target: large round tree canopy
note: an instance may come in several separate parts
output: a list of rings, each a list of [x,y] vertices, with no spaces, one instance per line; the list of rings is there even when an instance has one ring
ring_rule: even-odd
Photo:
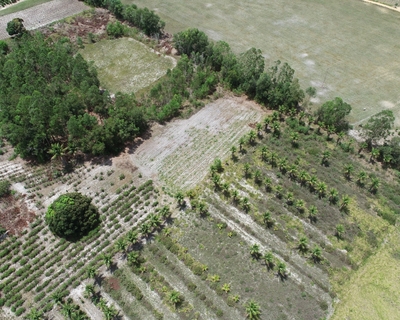
[[[70,240],[77,240],[98,226],[100,222],[99,212],[95,206],[91,204],[91,199],[79,193],[68,193],[61,196],[51,204],[46,213],[46,221],[51,231],[55,234],[63,238]]]

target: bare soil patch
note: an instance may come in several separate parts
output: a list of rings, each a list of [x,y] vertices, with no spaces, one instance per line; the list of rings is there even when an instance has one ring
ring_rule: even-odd
[[[237,142],[239,138],[251,129],[250,124],[260,121],[265,113],[259,105],[245,97],[226,96],[209,104],[188,119],[172,121],[166,125],[155,124],[152,129],[152,137],[142,143],[131,156],[132,160],[146,176],[163,181],[167,186],[173,189],[179,188],[186,189],[192,188],[205,177],[208,172],[208,168],[215,158],[225,158],[229,152],[229,147]]]
[[[30,210],[29,210],[24,198],[25,197],[17,198],[12,195],[8,196],[0,200],[0,225],[4,228],[9,231],[9,234],[15,235],[19,235],[24,229],[28,227],[29,223],[35,219],[36,215]]]

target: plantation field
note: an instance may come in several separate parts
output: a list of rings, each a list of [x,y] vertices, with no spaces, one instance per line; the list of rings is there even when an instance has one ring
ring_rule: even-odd
[[[137,1],[126,0],[122,3],[133,3],[153,9],[166,21],[167,31],[174,33],[189,27],[196,27],[204,31],[214,40],[226,40],[238,53],[253,47],[260,48],[264,54],[268,66],[278,59],[288,62],[296,71],[296,75],[304,88],[314,86],[318,92],[316,105],[329,99],[339,96],[352,105],[351,123],[357,123],[383,109],[390,108],[395,112],[398,127],[400,123],[400,95],[396,87],[399,82],[400,64],[397,58],[399,47],[396,39],[400,36],[399,24],[400,16],[397,12],[359,1],[342,0],[338,1],[287,1],[267,0],[205,2],[198,0],[187,2],[177,1],[141,0]]]
[[[27,9],[43,3],[51,1],[52,0],[23,0],[0,8],[0,16],[6,15],[9,14]]]
[[[176,60],[169,56],[163,56],[153,51],[142,43],[130,38],[122,38],[114,40],[105,40],[92,44],[87,44],[80,52],[87,61],[94,61],[95,66],[97,67],[99,79],[103,87],[113,93],[120,91],[124,93],[136,92],[141,89],[145,88],[164,75],[168,69],[172,69],[176,65]]]
[[[8,22],[15,18],[20,18],[24,20],[24,25],[27,30],[33,30],[50,23],[79,13],[90,8],[82,2],[77,0],[54,0],[49,2],[39,4],[29,8],[17,7],[12,6],[5,10],[11,9],[18,8],[18,12],[9,13],[1,16],[4,11],[0,11],[0,39],[5,39],[9,37],[8,33],[6,31],[6,27]],[[21,5],[25,4],[25,1],[20,3]],[[26,3],[30,3],[27,0]]]

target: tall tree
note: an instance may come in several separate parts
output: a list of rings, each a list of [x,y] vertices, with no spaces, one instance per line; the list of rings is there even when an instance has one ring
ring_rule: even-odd
[[[375,145],[380,140],[386,140],[390,133],[394,125],[395,118],[392,110],[383,110],[370,118],[367,122],[363,127],[363,133],[369,145]]]
[[[348,129],[348,122],[346,121],[346,117],[351,111],[351,106],[338,97],[333,100],[325,102],[318,110],[316,114],[319,122],[323,122],[326,127],[333,126],[337,132],[344,131]]]

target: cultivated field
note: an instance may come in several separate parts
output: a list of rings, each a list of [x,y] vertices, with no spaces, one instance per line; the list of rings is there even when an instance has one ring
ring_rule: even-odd
[[[145,88],[164,75],[168,69],[172,69],[176,65],[176,60],[169,56],[164,56],[155,52],[144,44],[131,38],[123,38],[114,40],[105,40],[92,44],[86,44],[84,49],[79,51],[87,61],[93,61],[98,71],[98,76],[102,86],[113,93],[120,91],[124,93],[136,92],[141,89]]]
[[[187,190],[196,186],[205,176],[211,163],[216,157],[225,158],[229,152],[228,146],[232,144],[242,135],[250,129],[250,125],[254,124],[262,118],[264,113],[258,105],[241,97],[225,97],[209,104],[188,119],[174,121],[164,126],[156,125],[152,130],[152,137],[139,146],[132,155],[133,162],[151,179],[158,179],[171,190],[175,191],[179,189]]]
[[[359,1],[287,1],[267,0],[205,2],[198,0],[191,1],[123,0],[124,3],[135,3],[155,10],[166,22],[167,31],[176,32],[189,27],[196,27],[204,31],[214,40],[225,40],[239,53],[251,47],[261,48],[266,58],[267,65],[278,59],[288,62],[296,71],[296,75],[304,87],[315,86],[318,92],[317,103],[339,96],[352,105],[351,122],[355,123],[366,118],[383,109],[392,108],[395,112],[399,126],[400,95],[398,89],[400,65],[397,55],[399,48],[397,40],[400,36],[399,22],[400,16],[397,12]]]
[[[21,0],[13,4],[10,4],[0,8],[0,16],[6,15],[9,14],[27,9],[46,2],[53,1],[51,0]]]
[[[8,33],[6,31],[6,27],[8,22],[17,17],[23,19],[26,29],[31,30],[44,26],[50,23],[79,13],[90,8],[81,1],[75,0],[54,0],[17,12],[8,14],[0,17],[0,39],[5,39],[9,37]]]

